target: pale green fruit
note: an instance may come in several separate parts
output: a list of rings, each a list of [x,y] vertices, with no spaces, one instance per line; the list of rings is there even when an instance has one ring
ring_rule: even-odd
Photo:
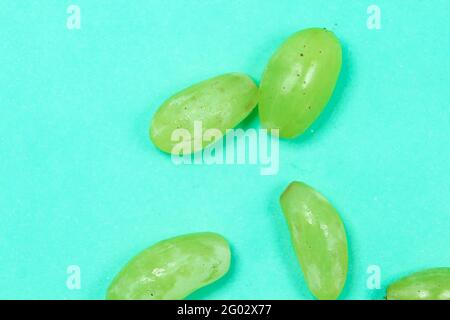
[[[160,242],[145,250],[131,260],[114,279],[107,292],[107,299],[114,300],[178,300],[184,298],[196,290],[217,280],[227,273],[230,265],[230,249],[226,240],[218,234],[212,233],[196,233],[177,237]]]
[[[399,280],[390,285],[387,290],[387,300],[450,300],[450,268],[435,268],[415,273]]]
[[[256,85],[246,74],[232,73],[213,78],[194,85],[178,93],[163,103],[152,119],[150,131],[151,140],[162,151],[174,154],[187,154],[201,150],[218,139],[225,134],[227,129],[232,129],[248,116],[255,107],[257,103],[258,90]],[[217,133],[209,138],[194,132],[195,123],[200,124],[204,134],[208,129],[212,129]],[[180,141],[186,141],[186,146],[183,152],[179,152]],[[182,139],[181,134],[188,134],[187,139]],[[185,151],[188,146],[189,152]]]
[[[303,133],[319,116],[331,97],[340,72],[342,60],[342,51],[339,41],[333,33],[325,29],[313,28],[301,31],[288,38],[271,58],[265,70],[260,86],[259,113],[261,121],[264,127],[270,129],[279,129],[279,137],[292,138]]]
[[[348,252],[346,235],[343,223],[338,213],[323,195],[301,182],[292,182],[281,196],[280,203],[289,227],[293,245],[309,289],[316,298],[323,300],[333,300],[338,298],[345,285],[348,268]]]

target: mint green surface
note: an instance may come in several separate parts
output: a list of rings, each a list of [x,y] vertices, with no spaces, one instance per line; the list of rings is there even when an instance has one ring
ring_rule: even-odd
[[[289,233],[278,203],[279,196],[291,180],[305,181],[327,196],[345,220],[349,244],[349,277],[341,299],[382,299],[388,284],[417,270],[450,265],[450,94],[449,1],[375,0],[382,10],[381,30],[369,30],[366,25],[368,1],[255,1],[173,1],[77,0],[82,12],[82,30],[66,29],[67,6],[73,2],[56,0],[38,1],[1,0],[0,8],[0,298],[102,299],[112,278],[134,254],[161,240],[189,232],[210,231],[222,234],[231,244],[233,264],[227,276],[190,297],[197,299],[261,298],[270,299],[311,299],[291,246]],[[310,132],[295,140],[280,143],[280,172],[273,176],[261,176],[256,165],[174,165],[169,156],[155,149],[148,137],[149,121],[159,105],[174,93],[197,82],[219,74],[236,71],[247,73],[258,81],[270,56],[291,33],[313,26],[330,28],[343,44],[343,67],[334,97]],[[373,264],[381,267],[382,290],[369,290],[366,285],[368,266]],[[66,285],[68,265],[81,267],[81,290],[69,290]],[[256,113],[242,125],[245,129],[259,127]]]

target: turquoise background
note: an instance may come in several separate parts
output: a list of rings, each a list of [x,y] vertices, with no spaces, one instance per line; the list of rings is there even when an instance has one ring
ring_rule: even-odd
[[[0,299],[102,299],[110,280],[133,255],[161,239],[196,231],[219,231],[231,242],[234,263],[227,277],[191,296],[196,299],[309,299],[278,202],[279,195],[291,180],[304,180],[325,194],[341,213],[347,227],[350,249],[350,272],[343,299],[382,299],[387,283],[410,272],[429,267],[450,266],[450,186],[449,23],[450,10],[449,1],[377,0],[382,12],[382,30],[369,30],[366,25],[368,1],[268,1],[254,0],[164,1],[124,0],[32,1],[0,0]],[[169,156],[158,151],[148,140],[148,125],[154,111],[169,95],[193,83],[229,71],[243,71],[258,81],[269,57],[289,34],[310,26],[328,27],[338,35],[344,47],[344,64],[338,87],[327,109],[306,136],[280,143],[280,170],[277,176],[260,176],[258,166],[173,165]],[[82,30],[66,29],[67,7],[73,3],[81,6]],[[379,265],[382,273],[382,290],[369,290],[366,286],[368,265]],[[81,266],[81,290],[69,290],[66,286],[68,265]],[[246,129],[260,126],[256,113],[242,125]]]

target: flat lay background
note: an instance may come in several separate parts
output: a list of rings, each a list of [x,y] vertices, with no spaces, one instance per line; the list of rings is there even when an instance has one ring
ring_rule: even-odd
[[[349,237],[350,271],[342,299],[383,299],[387,284],[399,277],[427,267],[450,266],[450,119],[449,4],[448,0],[306,1],[209,0],[175,1],[120,0],[32,1],[1,0],[0,7],[0,299],[103,299],[111,279],[134,254],[162,239],[191,232],[215,231],[229,239],[233,253],[232,268],[226,277],[192,295],[191,299],[310,299],[290,242],[290,237],[277,199],[291,180],[302,180],[321,191],[341,213]],[[230,71],[246,72],[258,82],[270,56],[287,36],[301,29],[318,26],[333,30],[343,44],[343,69],[334,95],[324,113],[307,134],[292,141],[280,141],[280,168],[277,175],[261,176],[256,165],[174,165],[169,156],[157,151],[148,138],[149,123],[158,106],[173,93],[196,82]],[[81,30],[66,29],[67,8],[71,3],[81,7]],[[371,30],[366,27],[367,7],[373,3],[381,8],[381,30]],[[81,289],[72,291],[66,286],[68,265],[81,267]],[[381,269],[381,290],[367,288],[368,268],[373,264]],[[256,112],[241,125],[245,128],[259,128]]]

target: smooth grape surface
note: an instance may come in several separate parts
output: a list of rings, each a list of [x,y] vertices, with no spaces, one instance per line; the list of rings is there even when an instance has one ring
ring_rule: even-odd
[[[400,280],[390,285],[387,290],[387,300],[450,300],[450,268],[435,268],[415,273]]]
[[[114,279],[107,292],[107,299],[112,300],[178,300],[184,298],[196,290],[217,280],[227,273],[230,265],[230,249],[226,240],[218,234],[212,233],[196,233],[177,237],[160,242],[145,250],[130,261]]]
[[[314,28],[301,31],[293,35],[278,49],[269,62],[263,75],[260,87],[259,112],[260,118],[264,127],[270,129],[279,129],[279,136],[285,138],[293,138],[303,133],[316,119],[325,107],[332,95],[340,72],[342,60],[342,51],[339,41],[332,32],[324,29]]]
[[[333,300],[338,298],[345,285],[348,268],[348,252],[346,235],[343,223],[337,212],[323,195],[302,182],[292,182],[281,196],[280,203],[289,227],[294,248],[300,264],[309,289],[316,298],[323,300]]]
[[[172,134],[177,129],[187,129],[193,141],[187,141],[191,152],[181,152],[187,154],[199,151],[216,140],[207,141],[200,135],[194,135],[194,121],[201,121],[203,132],[209,129],[217,129],[223,136],[227,129],[232,129],[250,114],[257,104],[258,94],[258,89],[254,82],[247,75],[236,73],[231,73],[207,80],[188,88],[168,99],[157,111],[151,123],[150,136],[154,144],[161,150],[168,153],[179,153],[173,149],[180,141],[174,141]]]

